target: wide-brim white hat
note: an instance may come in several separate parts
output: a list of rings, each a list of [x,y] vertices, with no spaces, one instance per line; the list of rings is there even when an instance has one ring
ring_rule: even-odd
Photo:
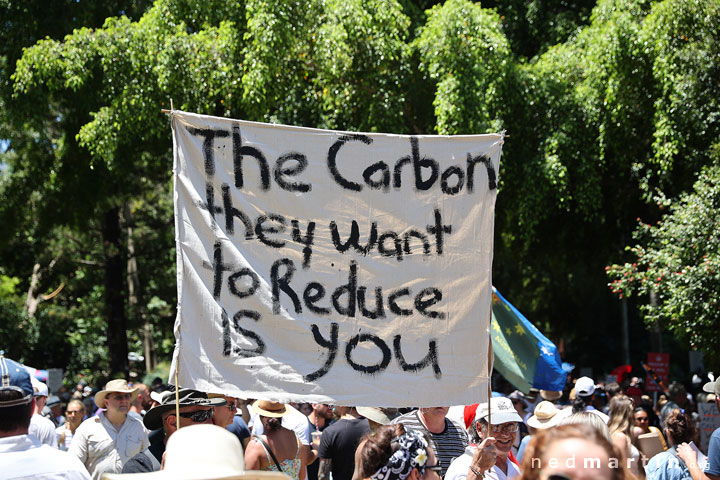
[[[720,395],[720,379],[706,383],[703,387],[703,391],[709,393],[717,395]]]
[[[566,416],[550,401],[541,401],[535,408],[534,413],[526,422],[528,426],[538,429],[544,429],[549,428],[558,424],[560,420]]]
[[[292,480],[288,475],[278,472],[245,470],[244,453],[240,442],[236,436],[224,428],[209,424],[198,424],[181,428],[172,434],[167,442],[164,469],[156,472],[128,474],[104,474],[101,478],[107,480],[153,479],[162,480],[228,480],[232,479],[245,480]]]
[[[110,393],[127,393],[131,394],[130,402],[132,403],[136,398],[138,394],[138,387],[130,388],[127,381],[123,379],[116,379],[108,382],[103,390],[96,393],[94,397],[94,401],[99,408],[105,408],[105,398]]]

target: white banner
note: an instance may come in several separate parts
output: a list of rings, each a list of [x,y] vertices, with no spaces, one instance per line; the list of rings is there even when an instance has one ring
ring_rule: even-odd
[[[181,386],[247,398],[370,406],[441,406],[476,403],[487,396],[494,210],[503,135],[442,136],[363,134],[247,122],[174,111],[172,117],[175,158],[175,212],[177,244],[178,313],[175,325],[176,345],[170,381],[177,369]]]

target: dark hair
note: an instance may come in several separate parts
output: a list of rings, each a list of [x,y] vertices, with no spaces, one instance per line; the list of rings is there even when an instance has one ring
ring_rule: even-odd
[[[260,417],[263,428],[265,434],[270,432],[277,431],[282,427],[282,422],[281,418],[277,417],[266,417],[261,415]]]
[[[593,395],[584,396],[576,395],[575,399],[572,405],[572,413],[584,412],[587,406],[591,404],[591,400]]]
[[[594,428],[585,424],[567,424],[541,430],[534,434],[524,453],[519,480],[539,480],[541,469],[532,463],[539,460],[543,467],[548,460],[547,453],[553,443],[568,439],[583,439],[602,448],[608,454],[608,459],[621,458],[620,453],[612,443]],[[613,480],[625,480],[625,468],[610,468]]]
[[[482,440],[481,436],[477,430],[477,425],[480,424],[481,428],[487,426],[487,422],[484,418],[477,420],[473,420],[467,430],[470,442],[474,444],[479,444]]]
[[[386,464],[391,456],[399,447],[398,443],[393,444],[392,439],[405,433],[405,427],[401,424],[393,424],[379,427],[375,432],[367,434],[360,442],[364,442],[361,449],[359,461],[355,468],[360,470],[355,472],[356,478],[365,478],[369,477],[376,472]]]
[[[620,385],[616,382],[611,382],[606,385],[605,386],[605,391],[608,396],[608,397],[612,397],[622,392],[622,389]]]
[[[675,397],[679,396],[683,396],[687,393],[685,387],[681,382],[674,381],[669,385],[668,390],[668,395],[670,400]]]
[[[0,431],[9,432],[21,429],[28,429],[32,415],[33,403],[31,400],[29,403],[25,404],[8,407],[0,407]],[[0,392],[0,401],[19,400],[25,395],[19,391],[11,390],[4,390]]]
[[[677,445],[683,443],[692,441],[695,436],[695,426],[693,421],[680,409],[675,409],[665,418],[665,427],[671,436],[672,445]]]

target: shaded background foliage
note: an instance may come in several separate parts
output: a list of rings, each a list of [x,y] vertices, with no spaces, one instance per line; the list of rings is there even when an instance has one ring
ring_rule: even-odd
[[[702,216],[692,209],[715,192],[720,88],[720,5],[717,1],[641,0],[562,1],[510,0],[488,2],[411,0],[216,1],[178,0],[92,2],[1,1],[0,6],[0,187],[0,310],[0,349],[37,367],[57,367],[99,378],[128,372],[128,352],[146,355],[146,362],[132,367],[142,373],[170,355],[176,290],[171,190],[171,143],[167,117],[159,111],[173,99],[175,108],[214,115],[322,128],[403,133],[467,134],[509,130],[502,158],[496,220],[494,284],[563,349],[564,360],[604,371],[624,362],[620,338],[623,307],[629,312],[631,361],[639,361],[649,349],[670,349],[681,366],[688,345],[705,351],[707,364],[719,363],[712,327],[719,324],[708,299],[720,297],[717,275],[699,278],[690,287],[660,282],[651,291],[630,281],[606,286],[626,273],[639,283],[656,268],[680,268],[669,245],[717,221],[715,210],[707,205]],[[711,233],[701,237],[708,257],[681,255],[683,268],[697,270],[718,252]],[[673,335],[651,342],[648,327],[663,326]],[[632,258],[640,252],[657,252],[652,267]],[[639,244],[626,252],[625,246],[634,238]]]

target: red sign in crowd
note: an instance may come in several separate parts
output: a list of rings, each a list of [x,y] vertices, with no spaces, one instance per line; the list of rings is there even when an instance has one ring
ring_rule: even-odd
[[[670,355],[666,353],[648,353],[647,359],[647,363],[655,375],[663,384],[667,388],[669,380],[669,371]],[[657,391],[662,393],[662,389],[655,382],[649,374],[646,381],[646,391],[651,392]]]

